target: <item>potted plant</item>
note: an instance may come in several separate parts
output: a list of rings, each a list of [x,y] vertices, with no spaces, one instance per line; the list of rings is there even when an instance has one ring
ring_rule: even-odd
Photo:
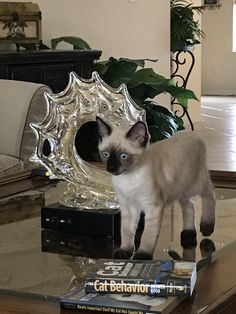
[[[168,93],[177,100],[182,107],[187,109],[189,99],[197,99],[194,93],[190,90],[176,86],[172,80],[165,77],[154,72],[153,68],[145,68],[145,63],[146,59],[137,60],[133,60],[126,58],[120,58],[118,59],[111,57],[107,60],[94,63],[94,71],[97,71],[101,78],[110,86],[114,88],[119,87],[122,82],[126,84],[130,95],[139,106],[145,109],[149,131],[151,136],[151,143],[169,137],[177,131],[184,129],[183,120],[175,114],[166,108],[152,101],[154,97],[162,93]],[[55,49],[60,42],[66,42],[73,45],[74,49],[84,50],[91,49],[87,43],[82,39],[78,37],[65,36],[51,40],[53,49]],[[158,60],[147,60],[155,62]]]
[[[201,30],[201,26],[199,21],[195,20],[194,16],[195,12],[199,14],[201,13],[201,8],[196,6],[188,1],[182,0],[170,0],[171,16],[171,50],[173,53],[177,51],[189,49],[187,47],[200,43],[200,39],[204,36],[204,32]]]
[[[122,83],[126,84],[130,95],[136,103],[146,111],[147,122],[150,134],[151,134],[151,143],[169,137],[177,131],[184,129],[183,120],[171,111],[151,100],[156,96],[162,93],[168,93],[173,97],[175,97],[180,104],[185,108],[187,108],[188,99],[197,99],[194,93],[190,90],[176,86],[171,79],[168,79],[154,72],[153,68],[145,68],[145,59],[137,60],[133,60],[125,58],[116,59],[112,57],[107,60],[98,62],[94,64],[94,70],[98,72],[101,78],[109,85],[114,88],[116,88]]]

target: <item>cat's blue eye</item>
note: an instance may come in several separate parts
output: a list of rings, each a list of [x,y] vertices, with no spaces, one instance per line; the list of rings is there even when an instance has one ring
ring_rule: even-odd
[[[120,154],[120,158],[123,160],[127,160],[129,155],[125,153],[121,153],[123,154]]]
[[[109,158],[110,154],[109,152],[102,152],[102,153],[105,158]]]

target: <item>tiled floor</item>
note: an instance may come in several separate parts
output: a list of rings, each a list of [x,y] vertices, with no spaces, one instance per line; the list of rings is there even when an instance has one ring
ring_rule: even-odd
[[[236,171],[236,97],[210,96],[204,96],[202,99],[202,121],[195,124],[195,130],[202,136],[207,146],[209,170],[225,170]]]

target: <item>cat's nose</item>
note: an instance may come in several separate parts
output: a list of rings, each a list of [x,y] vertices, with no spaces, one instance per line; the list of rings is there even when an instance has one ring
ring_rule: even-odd
[[[113,175],[117,175],[121,174],[121,169],[120,168],[113,165],[107,165],[107,171]]]
[[[113,174],[117,172],[117,168],[112,165],[109,165],[108,163],[107,167],[107,171]]]

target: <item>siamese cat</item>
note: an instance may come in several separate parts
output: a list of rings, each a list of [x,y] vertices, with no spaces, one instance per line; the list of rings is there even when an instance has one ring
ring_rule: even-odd
[[[115,251],[115,258],[127,259],[131,257],[135,259],[152,259],[154,249],[159,235],[164,207],[174,201],[179,201],[182,208],[183,218],[183,229],[181,233],[181,241],[183,245],[196,238],[194,204],[190,197],[200,195],[202,199],[202,212],[200,226],[200,231],[204,236],[208,236],[214,231],[215,219],[215,203],[214,190],[208,172],[206,164],[206,149],[202,140],[193,132],[182,131],[178,132],[168,139],[157,142],[149,145],[149,135],[145,122],[139,121],[130,128],[112,126],[98,117],[96,119],[98,128],[99,140],[98,147],[102,161],[106,166],[106,170],[112,174],[112,180],[120,206],[121,214],[121,247]],[[141,212],[145,214],[145,224],[139,248],[135,253],[134,239]]]

